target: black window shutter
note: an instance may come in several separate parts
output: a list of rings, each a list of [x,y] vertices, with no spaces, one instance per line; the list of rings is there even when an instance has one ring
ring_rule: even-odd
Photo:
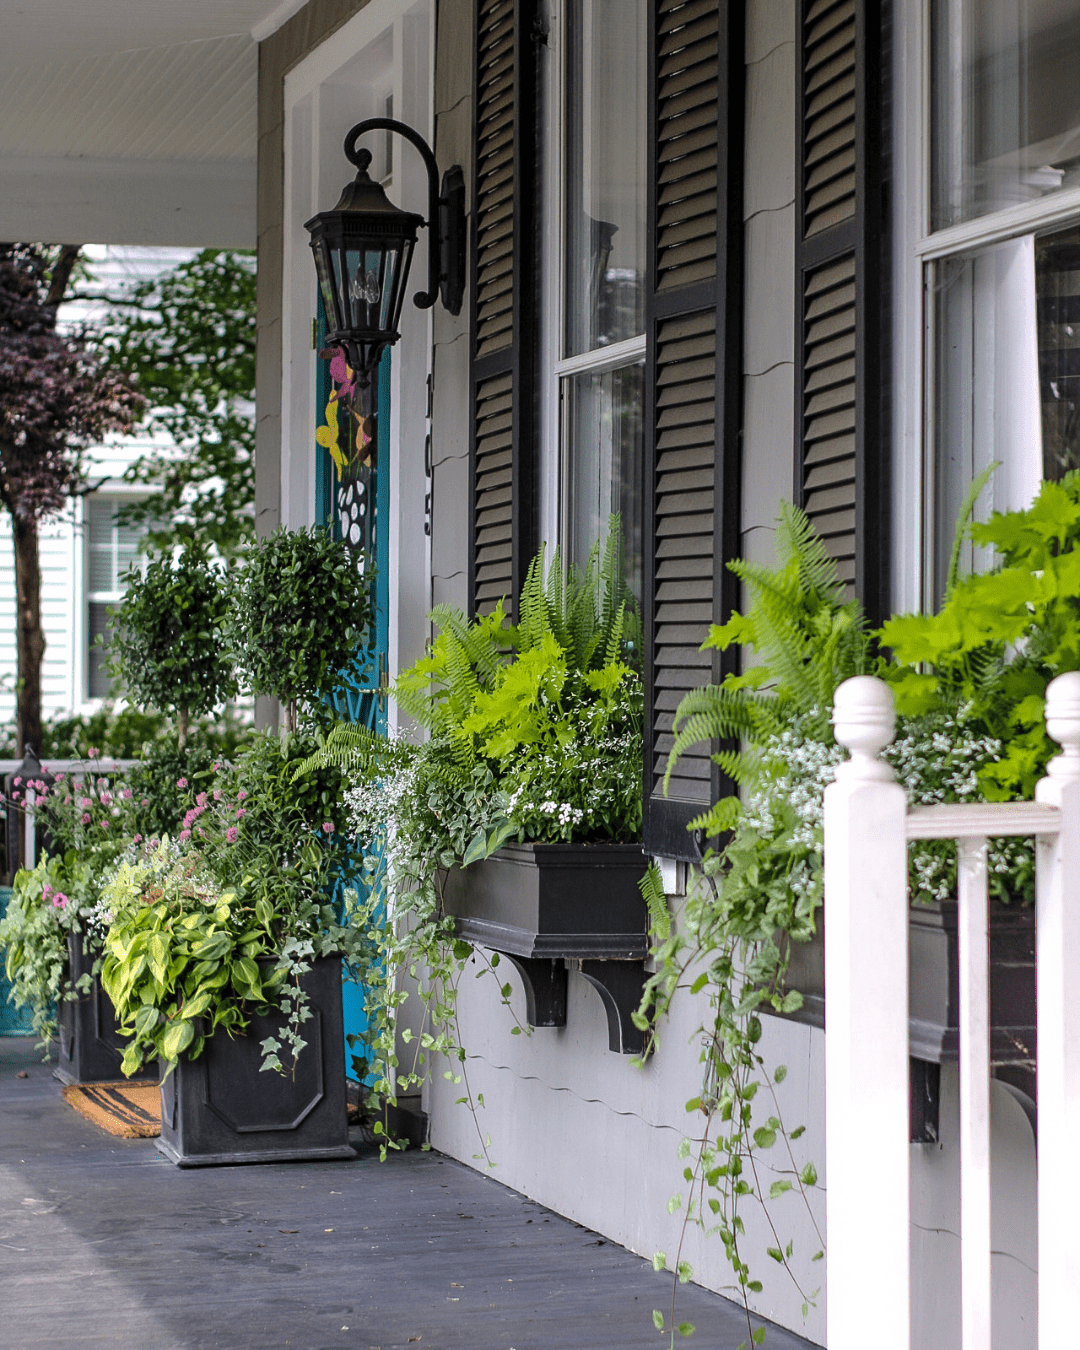
[[[536,545],[534,501],[535,431],[535,337],[537,310],[536,193],[538,167],[536,149],[536,42],[533,0],[477,0],[475,35],[475,83],[472,306],[469,594],[471,611],[487,614],[504,595],[514,604]]]
[[[663,789],[675,708],[688,689],[721,678],[726,668],[717,653],[700,651],[712,623],[724,621],[737,601],[737,584],[723,564],[737,554],[739,537],[743,118],[745,53],[744,0],[652,0],[649,71],[649,265],[646,301],[646,518],[652,530],[645,585],[646,716],[644,770],[644,844],[646,852],[670,857],[695,858],[699,846],[685,828],[719,793],[721,784],[707,744],[680,758],[667,795]]]
[[[887,293],[883,284],[887,238],[883,192],[882,6],[879,0],[801,0],[799,18],[798,162],[796,216],[796,437],[795,494],[838,563],[841,575],[863,602],[873,622],[880,619],[888,602],[887,399]]]

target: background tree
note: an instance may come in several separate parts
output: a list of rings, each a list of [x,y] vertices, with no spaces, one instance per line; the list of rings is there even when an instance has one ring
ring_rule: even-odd
[[[141,706],[176,712],[179,750],[185,747],[190,717],[209,712],[235,693],[236,685],[223,652],[221,632],[228,604],[221,568],[213,566],[206,545],[193,541],[177,557],[163,556],[150,563],[142,575],[134,571],[127,575],[125,596],[115,612],[115,628],[112,644],[112,671],[122,679],[128,698]]]
[[[67,245],[51,249],[24,243],[0,243],[0,504],[11,514],[17,591],[17,712],[19,744],[41,749],[41,674],[45,643],[40,606],[39,529],[41,522],[62,513],[72,495],[85,489],[84,451],[108,432],[128,432],[142,410],[142,400],[122,371],[105,369],[80,335],[57,331],[57,312],[78,261],[79,246]]]
[[[254,485],[256,297],[255,258],[250,253],[207,249],[164,274],[108,297],[106,316],[97,326],[95,341],[110,369],[130,377],[147,401],[145,428],[164,432],[181,451],[162,450],[142,456],[125,473],[128,480],[160,489],[142,502],[127,504],[120,512],[123,521],[148,525],[150,546],[163,551],[197,537],[213,544],[222,556],[231,556],[254,531]]]

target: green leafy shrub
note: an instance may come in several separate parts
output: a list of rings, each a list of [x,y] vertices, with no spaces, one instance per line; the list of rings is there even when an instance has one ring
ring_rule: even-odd
[[[286,731],[296,729],[298,704],[313,708],[336,688],[339,672],[355,661],[372,620],[370,568],[364,568],[355,553],[333,539],[324,528],[297,531],[281,528],[248,546],[242,566],[234,572],[226,637],[238,674],[252,692],[280,698],[284,707]]]
[[[205,545],[190,541],[176,558],[163,557],[149,563],[144,575],[129,572],[125,594],[116,612],[110,667],[136,703],[166,711],[176,710],[179,744],[182,748],[186,740],[190,718],[213,710],[237,690],[231,668],[224,655],[221,634],[228,603],[220,569],[213,563]]]
[[[42,858],[33,870],[18,870],[5,916],[0,921],[0,950],[5,951],[5,972],[11,987],[8,998],[16,1007],[29,1007],[32,1027],[48,1057],[48,1047],[57,1030],[57,1006],[63,998],[72,994],[69,982],[68,933],[82,931],[89,920],[89,909],[80,894],[88,871],[73,852],[64,857]]]

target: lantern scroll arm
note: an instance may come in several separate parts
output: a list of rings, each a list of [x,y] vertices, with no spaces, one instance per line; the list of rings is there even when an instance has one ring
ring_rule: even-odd
[[[447,170],[440,190],[438,165],[433,151],[418,131],[399,120],[383,117],[373,117],[356,124],[344,139],[344,154],[350,162],[358,166],[356,145],[360,137],[372,131],[385,130],[399,134],[417,149],[423,160],[428,176],[428,223],[429,228],[428,289],[414,293],[413,300],[416,307],[422,309],[432,308],[442,289],[444,305],[452,314],[460,313],[464,264],[463,250],[464,234],[463,210],[464,197],[461,193],[461,211],[453,209],[449,199],[461,174],[459,165]],[[463,275],[460,279],[456,274],[459,269]]]

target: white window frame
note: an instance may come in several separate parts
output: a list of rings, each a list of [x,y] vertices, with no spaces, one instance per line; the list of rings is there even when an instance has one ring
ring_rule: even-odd
[[[566,292],[566,137],[569,121],[569,95],[565,61],[567,49],[567,4],[552,0],[548,7],[548,64],[545,91],[546,123],[543,136],[545,213],[542,236],[541,374],[539,494],[541,539],[563,543],[568,539],[567,502],[569,439],[564,406],[564,378],[584,373],[600,374],[644,360],[646,353],[646,331],[629,339],[572,356],[565,356]]]
[[[1065,189],[935,231],[931,229],[931,33],[930,0],[911,0],[895,7],[893,157],[895,180],[893,215],[893,500],[892,601],[895,611],[912,612],[932,606],[935,425],[933,370],[935,338],[933,309],[927,302],[932,267],[936,262],[1058,226],[1080,223],[1080,188]]]
[[[395,117],[418,130],[434,146],[434,0],[372,0],[285,75],[285,138],[282,309],[281,524],[297,529],[313,523],[315,511],[316,352],[311,348],[316,279],[305,221],[320,210],[331,208],[352,172],[341,145],[350,126],[368,116],[384,116],[386,95],[392,95]],[[419,232],[399,340],[392,349],[391,378],[388,551],[389,563],[388,663],[391,676],[421,656],[429,633],[427,615],[431,607],[431,549],[426,510],[430,486],[425,450],[429,429],[426,394],[432,366],[433,312],[417,310],[411,301],[415,278],[426,277],[428,230]],[[400,208],[428,215],[428,177],[418,154],[399,137],[393,151],[392,198]],[[387,44],[389,78],[355,80],[348,70],[361,68],[368,56],[381,50]],[[398,726],[398,711],[392,701],[388,711],[391,728]]]
[[[117,605],[123,598],[124,591],[99,592],[90,590],[90,565],[89,508],[92,500],[112,503],[114,510],[127,503],[146,499],[149,494],[145,490],[128,484],[108,482],[94,492],[79,498],[75,532],[78,545],[75,551],[77,563],[74,580],[74,593],[77,598],[73,620],[74,649],[73,654],[75,700],[82,708],[93,710],[100,708],[107,698],[89,693],[89,607],[91,603]],[[145,569],[146,555],[141,554],[142,565]]]

